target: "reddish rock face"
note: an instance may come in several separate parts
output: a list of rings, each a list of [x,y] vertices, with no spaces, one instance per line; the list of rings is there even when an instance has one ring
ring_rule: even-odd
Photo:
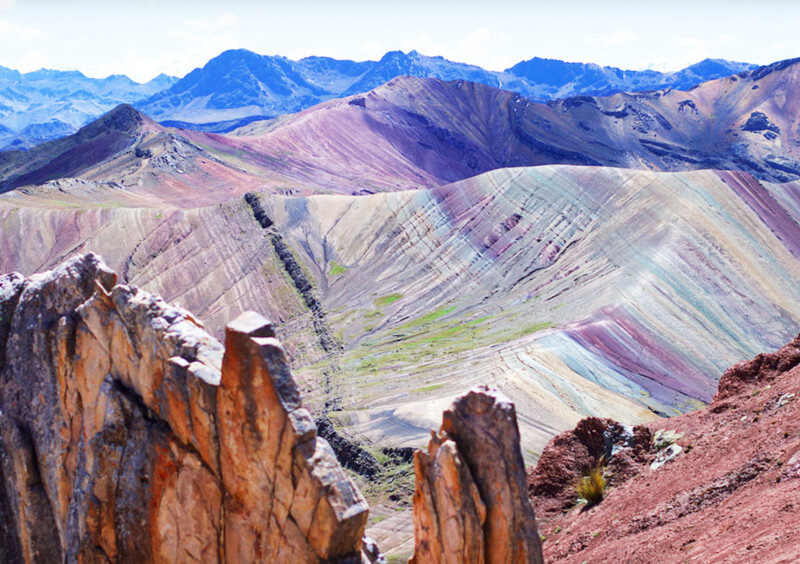
[[[319,437],[292,378],[285,353],[265,320],[254,314],[245,314],[228,327],[226,349],[208,335],[191,315],[133,287],[115,285],[116,277],[94,254],[74,258],[53,271],[25,279],[15,275],[0,277],[0,530],[3,561],[309,561],[358,559],[368,509],[365,501],[338,464],[328,444]]]
[[[486,507],[474,482],[472,476],[455,443],[444,434],[438,435],[433,433],[427,452],[415,451],[415,467],[416,489],[414,497],[415,534],[416,542],[414,562],[485,562],[485,547],[483,529],[486,518]]]
[[[607,456],[610,431],[621,426],[609,420],[586,419],[576,429],[553,438],[529,478],[529,487],[545,539],[543,546],[547,561],[584,562],[799,562],[800,548],[796,535],[800,527],[800,507],[796,494],[800,481],[800,337],[775,353],[758,355],[755,359],[735,365],[722,375],[718,392],[707,409],[633,429],[625,443],[618,443],[606,467],[610,486],[600,503],[588,509],[576,504],[575,480],[602,455]]]
[[[449,410],[445,411],[440,433],[432,435],[427,454],[419,451],[415,454],[416,489],[414,499],[415,551],[413,562],[543,562],[541,548],[533,511],[526,493],[524,468],[514,405],[499,392],[479,388],[457,398]]]
[[[223,541],[226,560],[233,563],[269,559],[291,562],[326,560],[356,555],[365,528],[368,508],[361,494],[341,469],[331,448],[325,440],[316,436],[317,430],[309,411],[303,408],[299,391],[290,372],[286,354],[266,320],[254,314],[244,314],[227,327],[222,383],[217,392],[217,405],[222,481],[225,492]]]
[[[628,428],[610,419],[586,418],[578,423],[575,429],[559,434],[550,441],[543,452],[536,467],[528,474],[528,492],[537,502],[536,509],[540,519],[563,511],[575,506],[577,496],[575,487],[578,480],[599,464],[606,464],[610,471],[609,482],[616,487],[628,478],[631,461],[645,462],[650,460],[651,433],[647,427],[639,426]]]

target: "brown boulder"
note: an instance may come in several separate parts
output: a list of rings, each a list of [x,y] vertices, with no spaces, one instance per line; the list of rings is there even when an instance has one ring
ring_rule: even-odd
[[[800,335],[792,341],[777,351],[770,353],[761,353],[751,360],[741,362],[727,369],[720,378],[717,391],[710,406],[713,412],[727,407],[726,400],[752,387],[755,383],[760,382],[765,384],[800,364]]]

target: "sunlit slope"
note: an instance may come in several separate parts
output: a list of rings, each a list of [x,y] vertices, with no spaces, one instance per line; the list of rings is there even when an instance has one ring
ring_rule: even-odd
[[[747,174],[710,172],[658,173],[602,168],[552,166],[500,170],[438,189],[358,198],[320,196],[303,199],[264,198],[278,226],[315,273],[331,318],[348,350],[341,361],[342,420],[374,439],[419,441],[449,397],[476,383],[495,383],[528,409],[521,410],[531,442],[538,444],[554,429],[589,413],[620,411],[627,421],[643,415],[619,399],[622,395],[663,414],[687,409],[709,399],[725,366],[779,344],[795,333],[800,319],[798,186],[760,184]]]
[[[287,197],[264,193],[257,198],[272,225],[265,230],[244,198],[206,207],[184,209],[165,203],[155,207],[152,199],[89,182],[64,182],[0,197],[0,225],[4,226],[0,270],[33,273],[77,252],[96,250],[128,281],[195,311],[216,333],[242,309],[256,309],[274,318],[315,406],[326,406],[347,432],[381,444],[421,444],[451,397],[478,383],[497,385],[517,402],[527,455],[533,458],[548,438],[587,414],[609,416],[629,422],[688,409],[709,398],[724,367],[786,342],[800,323],[800,184],[761,184],[747,174],[709,171],[662,173],[598,167],[548,166],[498,170],[440,188],[365,196]],[[276,236],[285,243],[320,304],[321,312],[312,313],[274,245]],[[321,345],[321,329],[341,347],[326,351]]]

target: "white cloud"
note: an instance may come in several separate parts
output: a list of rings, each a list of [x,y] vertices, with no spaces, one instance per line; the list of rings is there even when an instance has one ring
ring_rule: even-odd
[[[144,56],[133,50],[128,50],[123,57],[89,67],[86,74],[93,77],[104,77],[111,74],[123,72],[137,82],[146,82],[161,73],[181,77],[195,68],[204,66],[209,60],[224,51],[242,46],[238,38],[228,34],[199,35],[183,30],[172,30],[169,35],[174,49],[167,52],[160,52],[151,56]]]
[[[24,26],[14,21],[4,19],[0,19],[0,35],[4,40],[23,41],[38,39],[43,36],[42,32],[36,28]]]
[[[0,0],[0,10],[13,8],[15,5],[15,0]]]
[[[185,27],[194,31],[205,31],[235,28],[239,22],[238,16],[232,12],[228,12],[217,17],[211,18],[198,18],[185,21]]]
[[[46,55],[40,51],[29,51],[22,56],[15,65],[17,69],[22,72],[28,72],[46,68],[48,59]]]
[[[238,23],[238,15],[229,12],[224,14],[219,18],[217,22],[220,27],[235,27]]]
[[[607,44],[617,44],[634,42],[638,39],[636,35],[631,32],[627,30],[621,30],[614,33],[603,38],[603,42]]]
[[[360,53],[363,53],[362,57],[367,60],[377,60],[381,58],[385,53],[385,51],[379,43],[372,41],[362,42],[359,47],[360,47]]]
[[[506,33],[498,33],[494,30],[487,27],[482,27],[474,30],[459,40],[452,48],[447,50],[442,54],[455,61],[470,64],[477,65],[489,70],[502,70],[519,61],[510,59],[507,55],[504,48],[508,40]]]
[[[419,33],[401,42],[400,49],[406,52],[414,50],[424,54],[433,56],[440,55],[445,55],[446,50],[446,46],[442,43],[434,39],[432,35],[428,33]]]

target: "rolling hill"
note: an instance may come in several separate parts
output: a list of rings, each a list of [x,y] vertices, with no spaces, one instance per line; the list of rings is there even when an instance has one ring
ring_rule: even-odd
[[[548,438],[591,413],[630,422],[688,410],[708,400],[724,367],[788,339],[800,319],[795,281],[800,272],[797,185],[760,183],[747,174],[709,171],[664,173],[597,167],[548,166],[498,170],[440,188],[365,196],[290,197],[266,193],[193,208],[166,203],[156,206],[146,189],[138,206],[129,194],[87,183],[49,184],[36,190],[10,192],[0,199],[0,220],[5,227],[0,268],[26,273],[46,268],[77,252],[95,249],[128,281],[193,309],[218,335],[225,321],[243,309],[259,309],[275,320],[316,407],[326,406],[350,435],[383,445],[419,445],[443,404],[476,382],[498,385],[521,406],[524,445],[533,458]]]

